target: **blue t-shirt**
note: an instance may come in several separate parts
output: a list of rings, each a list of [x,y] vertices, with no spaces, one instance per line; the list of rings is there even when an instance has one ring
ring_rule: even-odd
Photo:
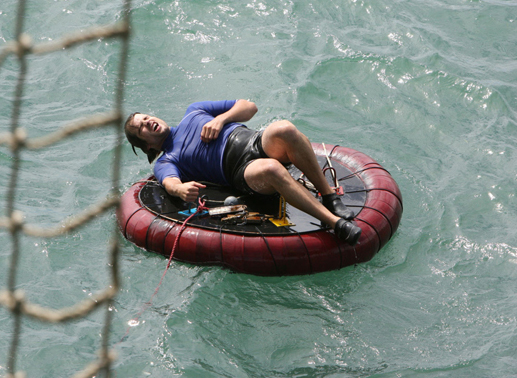
[[[166,177],[178,177],[182,182],[195,181],[206,181],[228,186],[223,170],[223,154],[229,136],[235,128],[242,125],[238,123],[230,123],[225,125],[217,138],[209,143],[204,143],[201,139],[201,133],[203,126],[217,116],[231,109],[237,100],[227,100],[225,101],[207,101],[194,103],[188,107],[184,117],[176,128],[171,128],[171,132],[162,146],[163,154],[159,158],[154,167],[154,175],[161,184]]]

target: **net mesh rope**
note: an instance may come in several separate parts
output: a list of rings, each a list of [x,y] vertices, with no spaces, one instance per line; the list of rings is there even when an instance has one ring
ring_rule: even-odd
[[[9,131],[0,134],[0,146],[9,146],[12,156],[11,174],[8,185],[6,201],[6,215],[0,218],[0,229],[6,230],[10,235],[11,244],[10,263],[7,279],[7,288],[0,291],[0,304],[7,308],[12,314],[14,325],[7,358],[7,368],[8,378],[25,377],[25,373],[16,371],[17,352],[20,339],[22,317],[29,317],[44,322],[57,323],[83,317],[100,307],[104,307],[105,313],[101,344],[98,358],[90,363],[82,370],[76,373],[74,377],[110,376],[115,353],[108,347],[111,322],[111,314],[110,307],[119,287],[118,265],[119,239],[116,222],[114,222],[112,234],[108,249],[110,272],[110,280],[105,289],[89,298],[69,307],[58,309],[45,308],[29,302],[21,290],[16,290],[16,281],[20,252],[20,241],[23,236],[50,238],[65,234],[82,226],[95,217],[118,206],[120,195],[119,187],[120,165],[123,136],[123,120],[122,101],[128,51],[130,22],[129,16],[130,0],[122,0],[123,14],[122,21],[110,25],[98,26],[64,35],[56,41],[38,44],[33,44],[31,37],[23,31],[23,23],[26,16],[26,0],[18,0],[15,27],[15,39],[5,44],[0,50],[0,69],[8,56],[14,55],[18,62],[18,73],[12,105],[11,123]],[[36,150],[52,145],[73,134],[101,127],[113,127],[116,134],[114,152],[112,178],[112,190],[104,199],[78,214],[64,220],[55,228],[43,228],[23,221],[31,216],[24,214],[17,210],[15,200],[20,168],[20,154],[22,150]],[[83,43],[99,41],[108,38],[117,38],[121,39],[120,58],[113,110],[105,113],[95,114],[83,120],[71,122],[59,130],[39,138],[30,138],[19,122],[22,108],[22,101],[27,73],[27,58],[31,55],[39,55],[62,51]]]

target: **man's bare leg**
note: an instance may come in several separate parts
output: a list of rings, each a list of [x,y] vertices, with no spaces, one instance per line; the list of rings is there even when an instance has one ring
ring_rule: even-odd
[[[306,175],[308,179],[312,182],[321,195],[325,206],[331,209],[345,219],[351,219],[354,213],[344,205],[339,198],[334,193],[327,181],[318,163],[310,142],[308,138],[302,133],[289,121],[278,121],[269,125],[264,131],[262,137],[262,146],[266,154],[270,157],[278,160],[283,163],[291,162]]]
[[[301,210],[327,224],[332,227],[334,227],[339,218],[326,209],[308,190],[295,180],[291,176],[282,164],[277,159],[257,159],[249,164],[244,173],[244,177],[250,188],[259,193],[264,194],[273,194],[277,192],[281,194],[289,204]]]
[[[271,158],[276,159],[283,163],[292,163],[306,175],[315,186],[319,192],[323,195],[332,193],[332,190],[322,172],[308,138],[302,133],[289,121],[277,121],[269,125],[264,131],[262,137],[262,146],[267,155]]]
[[[355,226],[332,213],[324,206],[304,187],[300,183],[293,179],[289,173],[281,163],[275,159],[270,158],[268,159],[257,159],[250,163],[245,170],[244,177],[250,188],[259,193],[264,194],[272,194],[276,192],[280,193],[289,204],[314,217],[333,228],[340,239],[350,242],[352,245],[356,243],[361,233],[360,227]]]

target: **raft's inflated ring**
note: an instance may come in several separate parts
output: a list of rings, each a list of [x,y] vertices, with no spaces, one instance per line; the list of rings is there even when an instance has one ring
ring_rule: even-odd
[[[378,163],[366,155],[353,149],[336,146],[313,144],[313,148],[323,169],[328,166],[327,152],[337,177],[338,184],[344,188],[343,202],[353,210],[355,215],[354,222],[363,230],[359,242],[353,247],[338,239],[330,229],[322,227],[316,220],[308,215],[288,206],[287,210],[289,219],[295,226],[277,227],[268,221],[258,224],[223,224],[220,220],[205,216],[196,217],[189,221],[181,236],[173,259],[194,264],[219,264],[239,272],[268,276],[309,274],[337,269],[370,260],[390,239],[398,227],[403,211],[401,192],[392,176]],[[188,210],[188,204],[166,194],[163,188],[154,181],[145,180],[136,183],[123,195],[117,216],[120,228],[125,237],[138,246],[169,257],[180,226],[187,217],[178,212]],[[265,214],[274,213],[278,207],[278,198],[267,199],[241,195],[231,189],[217,186],[209,186],[203,192],[208,207],[223,206],[226,198],[234,196],[247,205],[249,210]],[[301,182],[305,182],[303,174],[295,169],[291,169],[291,174]],[[334,178],[328,177],[329,183],[334,186]]]

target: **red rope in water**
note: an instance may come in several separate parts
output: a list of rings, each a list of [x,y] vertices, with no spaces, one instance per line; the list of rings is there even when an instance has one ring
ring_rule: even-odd
[[[199,213],[209,208],[205,207],[205,202],[200,197],[198,201],[199,205],[197,208],[196,212],[192,213],[183,223],[177,235],[170,255],[168,261],[167,266],[162,275],[160,280],[151,297],[149,301],[145,303],[143,307],[140,311],[132,321],[138,323],[140,317],[152,304],[153,299],[157,294],[159,290],[165,276],[169,268],[171,263],[181,235],[186,228],[188,222],[195,216]],[[119,343],[123,341],[124,339],[129,333],[131,326],[129,326],[126,330]]]

